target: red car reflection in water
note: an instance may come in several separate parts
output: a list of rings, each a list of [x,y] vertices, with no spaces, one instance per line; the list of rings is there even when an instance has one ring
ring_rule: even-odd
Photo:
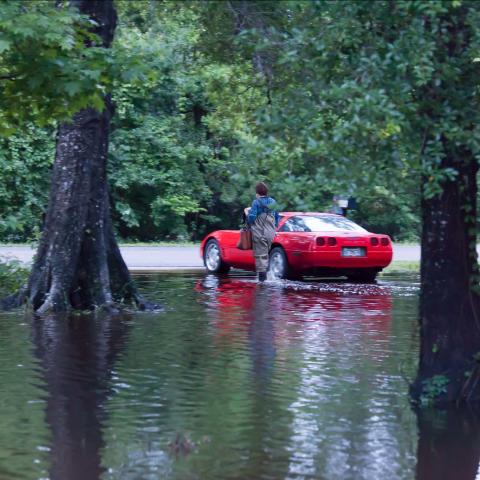
[[[280,278],[296,277],[303,274],[325,276],[347,276],[350,280],[371,282],[382,269],[389,265],[392,259],[392,246],[390,238],[386,235],[373,234],[343,216],[325,213],[283,212],[270,253],[270,270],[275,277]],[[239,237],[239,230],[218,230],[206,236],[202,242],[200,252],[208,273],[225,273],[232,267],[254,271],[253,251],[243,251],[236,248]]]
[[[364,410],[366,438],[359,443],[367,443],[373,419],[379,413],[365,407],[365,392],[372,391],[372,399],[382,390],[389,371],[385,357],[389,351],[392,304],[391,287],[385,286],[339,283],[311,283],[280,281],[257,284],[253,277],[236,278],[208,275],[196,285],[199,302],[206,304],[216,353],[228,379],[224,384],[228,386],[238,377],[245,389],[245,401],[241,403],[241,410],[250,411],[250,418],[266,418],[270,426],[273,418],[277,413],[282,420],[275,428],[284,428],[287,433],[289,450],[305,453],[308,462],[313,450],[319,451],[318,429],[338,428],[337,415],[341,416],[343,425],[358,421],[358,408]],[[343,445],[353,438],[348,434],[334,435]],[[358,404],[346,400],[358,394],[363,397]],[[354,446],[349,446],[343,455],[353,455]]]
[[[253,321],[268,323],[272,328],[275,342],[287,342],[294,337],[303,336],[305,330],[312,328],[333,326],[340,329],[330,342],[343,343],[341,325],[351,327],[350,331],[362,337],[368,336],[369,343],[389,341],[392,310],[392,300],[390,288],[386,286],[327,283],[274,282],[270,285],[259,285],[251,278],[217,277],[213,275],[208,275],[198,282],[195,289],[202,294],[201,298],[214,312],[213,322],[216,328],[215,338],[235,341],[247,337]],[[304,325],[298,329],[299,324]]]

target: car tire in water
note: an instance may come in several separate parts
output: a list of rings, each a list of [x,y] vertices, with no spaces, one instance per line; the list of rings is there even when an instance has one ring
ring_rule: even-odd
[[[365,269],[367,270],[360,270],[347,275],[348,280],[354,282],[371,283],[375,281],[378,272],[375,270]]]
[[[269,272],[274,278],[281,279],[290,278],[290,270],[285,252],[282,247],[275,247],[270,251],[269,258]]]
[[[226,273],[230,270],[230,266],[224,262],[221,256],[221,252],[219,244],[216,239],[209,239],[205,246],[203,258],[205,267],[209,273]]]

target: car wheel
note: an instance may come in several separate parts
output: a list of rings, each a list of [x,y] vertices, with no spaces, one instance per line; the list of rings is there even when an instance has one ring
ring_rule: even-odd
[[[220,247],[217,241],[218,240],[210,239],[207,243],[204,250],[204,264],[208,272],[213,273],[227,273],[231,267],[222,260]]]
[[[367,270],[363,271],[357,271],[346,276],[351,281],[356,282],[371,283],[375,281],[378,272],[375,270]]]
[[[290,271],[287,258],[284,250],[280,247],[276,247],[271,250],[269,257],[269,271],[275,278],[280,279],[288,278],[290,274]]]

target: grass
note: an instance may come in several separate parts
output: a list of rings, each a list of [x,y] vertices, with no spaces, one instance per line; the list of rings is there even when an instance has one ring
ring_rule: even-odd
[[[14,292],[19,288],[26,283],[30,272],[30,269],[26,267],[19,261],[6,258],[0,256],[0,299]]]
[[[382,273],[392,273],[413,272],[420,273],[420,261],[393,261],[390,265],[383,270]]]
[[[36,248],[36,244],[34,243],[6,243],[0,242],[0,247],[31,247]]]

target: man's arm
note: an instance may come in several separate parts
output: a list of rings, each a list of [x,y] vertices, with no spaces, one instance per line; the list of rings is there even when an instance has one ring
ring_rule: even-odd
[[[275,209],[274,213],[275,223],[275,227],[278,228],[279,221],[280,217],[278,212]]]

